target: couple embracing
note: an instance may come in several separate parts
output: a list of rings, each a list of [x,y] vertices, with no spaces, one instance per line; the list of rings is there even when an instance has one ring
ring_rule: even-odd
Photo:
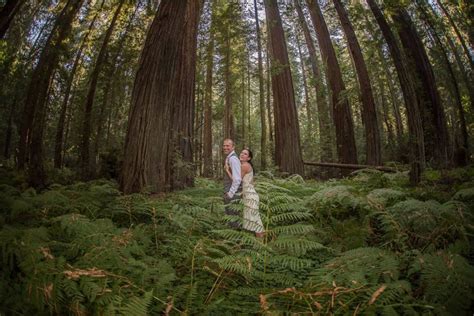
[[[228,215],[238,215],[238,212],[231,209],[228,204],[232,201],[237,200],[241,198],[244,206],[243,215],[243,221],[242,228],[255,233],[256,237],[264,237],[264,230],[261,218],[259,212],[259,197],[253,185],[253,167],[252,162],[253,154],[248,148],[244,148],[241,152],[239,158],[235,152],[235,146],[233,140],[226,138],[223,142],[223,152],[226,156],[224,168],[224,193],[225,213]],[[235,221],[229,224],[236,229],[239,225]]]

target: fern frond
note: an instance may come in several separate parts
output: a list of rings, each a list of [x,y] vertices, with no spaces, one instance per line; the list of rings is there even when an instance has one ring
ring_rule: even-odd
[[[292,225],[280,226],[273,228],[273,232],[277,234],[297,235],[311,233],[315,231],[315,229],[313,225],[298,224],[294,224]]]
[[[275,240],[270,242],[268,245],[275,248],[286,251],[297,256],[306,254],[309,250],[322,249],[327,248],[321,244],[317,242],[293,236],[285,236],[281,235]]]
[[[148,291],[147,293],[146,291],[143,297],[132,297],[128,303],[123,306],[120,310],[120,311],[123,315],[142,316],[146,316],[148,315],[147,311],[148,307],[151,303],[153,296],[152,291]]]
[[[282,224],[294,222],[298,222],[312,219],[313,215],[307,212],[287,212],[289,213],[285,213],[274,215],[270,218],[270,223],[273,224]]]

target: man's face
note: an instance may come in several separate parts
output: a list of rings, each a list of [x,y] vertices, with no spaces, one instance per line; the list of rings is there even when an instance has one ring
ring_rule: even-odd
[[[223,143],[223,152],[226,156],[234,150],[234,146],[233,142],[229,140],[225,140]]]

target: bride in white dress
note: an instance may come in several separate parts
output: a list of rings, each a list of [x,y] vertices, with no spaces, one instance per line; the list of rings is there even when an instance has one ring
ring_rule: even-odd
[[[247,148],[244,148],[240,154],[242,183],[242,201],[244,206],[243,215],[243,228],[255,233],[256,237],[264,237],[264,227],[259,212],[259,197],[253,185],[253,166],[251,162],[253,155],[251,151]],[[226,170],[229,174],[229,170],[226,166]]]

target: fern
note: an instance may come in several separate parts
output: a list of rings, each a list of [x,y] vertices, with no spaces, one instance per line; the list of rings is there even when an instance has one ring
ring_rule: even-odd
[[[379,228],[383,229],[380,233],[385,241],[396,240],[399,242],[397,248],[404,247],[423,249],[430,247],[436,249],[444,247],[457,240],[467,240],[468,232],[472,218],[462,203],[448,202],[442,205],[435,201],[428,201],[424,202],[411,199],[400,202],[385,210],[374,212],[374,217],[378,222]]]
[[[272,242],[268,245],[277,248],[275,249],[283,250],[291,254],[297,256],[305,255],[308,251],[318,249],[324,249],[325,247],[319,243],[314,241],[309,240],[305,238],[296,238],[290,235],[291,236],[280,235],[276,240]]]
[[[453,196],[453,200],[461,201],[467,203],[472,207],[474,204],[474,186],[473,188],[469,188],[460,190]]]
[[[128,303],[127,303],[122,307],[117,311],[122,315],[143,316],[149,315],[147,314],[148,307],[151,303],[153,298],[152,292],[151,291],[144,293],[143,297],[138,297],[136,296],[131,298]]]
[[[137,194],[121,196],[114,182],[102,181],[51,186],[50,190],[39,193],[31,189],[25,191],[6,185],[0,185],[1,208],[5,223],[0,231],[0,285],[1,313],[40,314],[181,314],[330,314],[465,314],[472,304],[472,266],[466,258],[472,258],[473,215],[468,183],[456,184],[457,193],[449,189],[438,199],[431,201],[426,197],[436,197],[442,178],[417,188],[403,187],[408,178],[405,173],[387,174],[360,170],[352,178],[317,182],[294,176],[283,179],[268,174],[257,177],[256,188],[260,198],[260,211],[266,233],[265,238],[256,238],[252,232],[229,229],[225,221],[241,219],[241,215],[224,216],[220,184],[207,179],[197,179],[196,187],[160,196]],[[465,172],[449,176],[465,181]],[[242,203],[233,203],[232,208],[242,210]]]
[[[387,207],[406,198],[406,194],[400,191],[388,188],[384,188],[382,189],[376,189],[372,191],[367,195],[367,199],[369,203],[373,204],[377,207]]]
[[[448,312],[458,315],[467,314],[467,311],[472,307],[474,288],[474,268],[461,256],[444,252],[436,252],[438,253],[420,255],[416,258],[411,267],[410,273],[413,278],[419,275],[419,288],[425,300],[435,303],[440,312]]]

